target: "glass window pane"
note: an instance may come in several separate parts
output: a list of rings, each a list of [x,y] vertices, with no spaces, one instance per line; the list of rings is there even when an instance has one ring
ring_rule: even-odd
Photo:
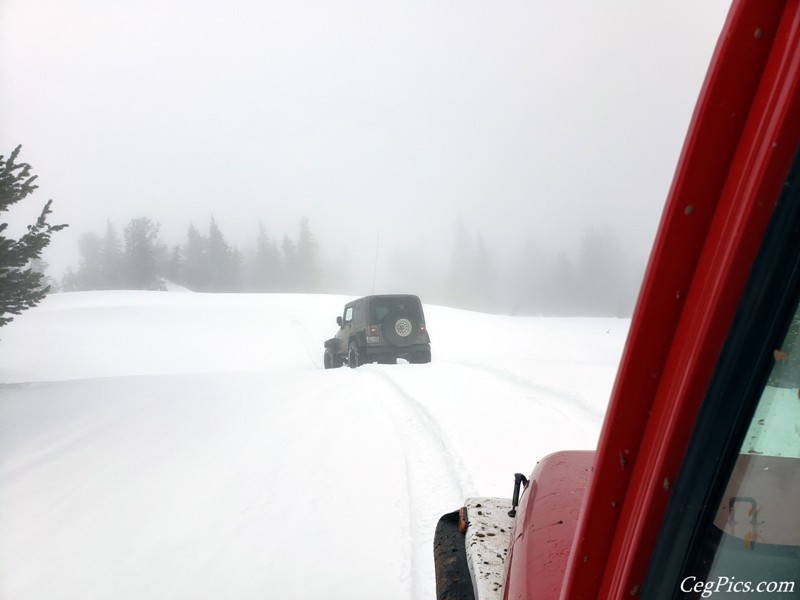
[[[746,591],[748,598],[800,598],[800,389],[800,312],[795,317],[782,346],[773,351],[775,363],[748,430],[714,522],[714,531],[703,560],[708,570],[704,578],[692,578],[695,585],[703,584],[692,590],[697,597],[710,597],[709,591],[731,593]]]

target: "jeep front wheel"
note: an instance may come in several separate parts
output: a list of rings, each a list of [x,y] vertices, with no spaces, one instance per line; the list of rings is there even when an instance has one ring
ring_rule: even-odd
[[[340,368],[343,364],[343,359],[339,357],[330,350],[326,348],[324,354],[324,369]]]

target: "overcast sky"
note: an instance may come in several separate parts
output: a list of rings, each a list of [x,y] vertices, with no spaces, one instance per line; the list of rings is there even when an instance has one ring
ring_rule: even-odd
[[[9,216],[18,227],[52,197],[55,221],[71,225],[55,239],[46,257],[60,275],[67,263],[77,265],[76,237],[87,230],[102,233],[108,218],[121,229],[131,218],[146,216],[161,223],[164,242],[182,244],[190,221],[204,230],[212,213],[230,242],[242,248],[255,237],[258,218],[273,236],[296,235],[299,219],[305,215],[325,252],[374,257],[377,243],[384,257],[403,244],[434,259],[449,257],[458,216],[498,257],[514,255],[529,236],[551,251],[573,251],[588,228],[615,233],[632,255],[646,259],[694,105],[729,3],[722,0],[642,1],[459,1],[161,0],[0,0],[0,153],[8,154],[18,143],[40,179],[40,190]]]

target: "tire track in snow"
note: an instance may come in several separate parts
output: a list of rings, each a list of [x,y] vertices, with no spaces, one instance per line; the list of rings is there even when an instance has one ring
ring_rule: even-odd
[[[471,475],[464,462],[448,442],[437,421],[424,406],[405,389],[398,381],[383,370],[375,370],[374,374],[378,376],[395,390],[404,401],[406,411],[410,412],[425,431],[434,446],[440,449],[446,468],[449,477],[453,479],[462,500],[465,493],[473,493],[475,487]]]
[[[481,371],[502,381],[511,384],[524,391],[536,394],[535,400],[550,409],[561,414],[569,420],[570,415],[566,414],[559,403],[542,397],[541,394],[563,401],[574,407],[581,417],[595,425],[603,422],[604,412],[589,403],[583,396],[570,391],[536,383],[526,379],[510,371],[500,368],[479,363],[451,363],[462,368],[474,371]]]
[[[385,395],[375,392],[376,399],[386,408],[403,448],[407,485],[408,522],[407,526],[409,561],[406,568],[409,585],[409,597],[416,600],[423,600],[434,596],[433,538],[436,524],[441,515],[460,506],[466,497],[475,493],[475,486],[462,461],[447,443],[436,421],[425,408],[392,377],[381,369],[361,367],[357,372],[381,382],[392,393]]]
[[[290,325],[294,335],[299,341],[312,364],[315,368],[320,369],[324,368],[322,357],[324,357],[318,341],[312,337],[305,325],[299,319],[292,319]]]

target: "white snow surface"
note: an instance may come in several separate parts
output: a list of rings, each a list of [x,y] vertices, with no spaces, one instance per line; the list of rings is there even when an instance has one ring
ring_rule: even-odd
[[[495,316],[424,305],[434,353],[430,365],[366,365],[357,369],[323,370],[322,342],[333,335],[346,296],[262,294],[249,295],[114,291],[53,294],[0,331],[0,597],[10,600],[203,599],[434,599],[432,538],[439,515],[458,508],[468,496],[511,496],[514,472],[529,472],[540,458],[555,450],[594,448],[630,321],[610,318],[546,318]]]

